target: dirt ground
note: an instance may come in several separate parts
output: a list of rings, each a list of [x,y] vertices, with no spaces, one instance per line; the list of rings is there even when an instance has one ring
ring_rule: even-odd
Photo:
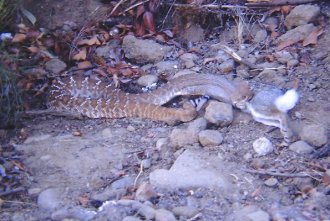
[[[282,138],[279,130],[256,122],[248,115],[235,109],[234,120],[230,126],[222,128],[211,125],[207,126],[222,133],[224,140],[219,146],[203,147],[198,143],[176,149],[169,144],[159,145],[159,140],[168,139],[173,128],[185,128],[186,124],[171,126],[145,119],[69,119],[64,117],[44,116],[23,118],[25,141],[13,136],[10,142],[19,153],[26,168],[25,191],[23,195],[3,199],[0,215],[0,220],[124,220],[148,220],[147,213],[140,212],[132,205],[126,206],[124,200],[139,201],[135,198],[136,190],[143,182],[150,182],[150,174],[159,169],[170,169],[179,157],[185,152],[200,160],[207,170],[214,171],[229,184],[211,187],[204,183],[191,187],[179,188],[170,185],[166,187],[153,185],[152,189],[156,192],[156,197],[145,205],[156,210],[165,209],[176,215],[177,220],[326,220],[330,220],[330,194],[329,181],[324,178],[323,174],[330,176],[330,157],[313,158],[311,154],[299,154],[287,148],[278,147]],[[294,124],[301,128],[312,123],[325,128],[328,138],[330,126],[330,27],[327,19],[325,28],[316,45],[304,47],[297,45],[290,48],[300,55],[300,64],[291,68],[281,76],[285,81],[284,87],[289,88],[292,79],[299,79],[299,87],[300,101],[290,114]],[[213,32],[201,42],[195,44],[198,49],[196,65],[200,73],[218,73],[218,64],[203,65],[203,59],[215,56],[209,48],[223,39],[232,44],[233,40],[227,37],[228,33]],[[265,136],[276,146],[274,151],[264,156],[257,156],[252,147],[255,140]],[[52,7],[60,17],[54,18],[59,25],[61,16],[63,20],[74,20],[70,13],[70,7],[79,9],[78,5],[66,3],[66,10],[59,12],[54,9],[62,2],[51,5],[52,1],[38,2],[46,7]],[[46,27],[47,16],[30,9]],[[179,207],[194,210],[188,215],[175,212]],[[286,174],[278,175],[253,173],[258,170]],[[262,54],[271,49],[256,46]],[[189,174],[194,179],[205,179],[193,174]],[[173,220],[166,216],[155,220]],[[299,176],[299,174],[310,174],[310,176]],[[188,177],[174,177],[184,180]],[[252,84],[256,80],[248,80]],[[100,205],[105,208],[101,212]],[[105,202],[111,202],[106,207]],[[144,169],[140,170],[143,163]]]

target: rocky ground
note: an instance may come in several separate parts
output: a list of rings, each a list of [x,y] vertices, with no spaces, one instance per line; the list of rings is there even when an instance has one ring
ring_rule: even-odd
[[[236,26],[218,32],[214,31],[193,44],[193,51],[181,53],[176,46],[160,44],[153,39],[140,39],[127,35],[121,43],[114,41],[97,49],[98,56],[107,56],[114,47],[121,46],[127,59],[133,61],[145,70],[145,74],[136,81],[139,87],[149,88],[161,80],[164,73],[170,78],[178,74],[203,73],[224,74],[231,80],[234,76],[247,80],[252,87],[260,82],[289,90],[294,79],[299,79],[300,101],[290,114],[292,125],[299,136],[298,141],[285,148],[279,146],[283,138],[278,129],[257,123],[247,114],[234,109],[229,105],[211,99],[195,121],[172,126],[144,119],[85,119],[81,120],[52,116],[29,116],[23,119],[23,127],[17,137],[11,138],[10,143],[15,149],[25,167],[12,163],[1,166],[1,172],[12,166],[23,171],[24,191],[1,198],[1,220],[123,220],[127,221],[148,220],[166,221],[177,220],[250,220],[254,221],[279,220],[330,220],[330,163],[329,152],[330,98],[329,82],[330,70],[330,27],[328,23],[330,10],[327,5],[317,6],[301,5],[299,9],[283,17],[275,13],[258,23],[249,24],[252,39],[238,48]],[[261,68],[256,71],[246,65],[237,63],[222,49],[221,45],[229,46],[245,59]],[[67,68],[60,59],[55,58],[45,63],[45,70],[57,74]],[[287,31],[275,40],[271,37],[283,22]],[[268,148],[260,148],[260,140],[268,142]]]

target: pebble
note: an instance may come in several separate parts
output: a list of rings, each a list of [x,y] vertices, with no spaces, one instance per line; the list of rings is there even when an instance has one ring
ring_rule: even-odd
[[[28,190],[28,194],[31,195],[36,195],[40,193],[41,191],[41,189],[39,188],[31,188],[29,189]]]
[[[176,128],[173,129],[169,136],[171,145],[176,148],[181,147],[182,147],[193,144],[198,142],[198,133],[206,128],[207,124],[206,120],[203,118],[198,118],[188,124],[188,126],[186,129]]]
[[[137,218],[139,217],[131,216],[127,216],[121,221],[141,221],[141,219]]]
[[[180,56],[180,60],[183,62],[183,66],[186,68],[191,68],[195,66],[195,62],[198,58],[199,57],[195,54],[191,53],[185,53]]]
[[[78,206],[70,208],[62,208],[56,211],[51,214],[51,219],[54,220],[68,220],[73,219],[83,221],[87,221],[91,220],[95,217],[96,213],[95,211],[89,211],[86,209],[82,207]]]
[[[209,146],[215,146],[220,145],[223,141],[223,137],[221,133],[215,130],[202,130],[198,135],[199,141],[204,147]]]
[[[126,58],[130,59],[139,64],[152,63],[160,62],[171,49],[171,47],[159,44],[153,40],[145,39],[139,39],[135,37],[132,35],[126,35],[123,39],[122,47]]]
[[[326,128],[319,124],[310,124],[308,125],[304,125],[300,133],[300,135],[301,139],[305,141],[309,144],[316,147],[320,147],[327,143],[328,138],[327,136],[327,132]]]
[[[49,134],[40,134],[42,135],[37,135],[29,136],[24,142],[24,144],[29,144],[42,141],[50,139],[52,136]]]
[[[132,177],[128,176],[127,176],[125,177],[124,177],[120,179],[115,181],[111,184],[111,188],[114,189],[121,189],[126,188],[134,184],[134,179]]]
[[[56,74],[58,74],[66,69],[67,66],[64,62],[57,58],[54,58],[45,63],[45,69],[50,72]]]
[[[225,220],[238,221],[270,221],[270,217],[268,213],[256,206],[252,205],[248,205],[236,211],[228,216],[227,216]]]
[[[181,76],[189,74],[196,74],[197,72],[190,69],[185,69],[178,71],[173,77],[173,79],[178,77]]]
[[[143,204],[139,203],[141,204],[133,204],[133,209],[136,209],[138,214],[139,214],[144,217],[145,217],[146,220],[153,220],[155,218],[156,214],[156,210],[150,206],[146,205],[147,204]]]
[[[219,65],[218,70],[222,73],[227,73],[231,72],[234,68],[235,64],[234,60],[230,59],[229,59],[225,61]]]
[[[269,187],[273,187],[277,186],[278,182],[279,181],[275,178],[271,178],[267,179],[264,183],[265,185]]]
[[[155,220],[156,221],[177,221],[177,220],[173,214],[173,213],[167,210],[163,209],[159,209],[156,211]]]
[[[135,199],[143,202],[146,201],[151,201],[157,197],[158,196],[156,192],[153,188],[151,184],[145,182],[141,184],[136,191]]]
[[[204,114],[205,119],[211,123],[222,127],[230,125],[233,120],[233,110],[232,105],[225,103],[211,100],[205,110],[205,116]]]
[[[254,37],[253,41],[255,42],[253,43],[257,43],[262,44],[266,39],[268,35],[266,30],[262,29],[258,31],[257,31],[255,36]]]
[[[158,71],[158,73],[170,72],[176,70],[177,70],[178,66],[179,66],[179,62],[175,61],[160,61],[162,62],[158,62],[155,66],[157,67]]]
[[[304,141],[299,141],[292,143],[289,147],[289,149],[299,154],[309,154],[313,152],[314,151],[314,147],[310,146],[309,144]]]
[[[185,218],[190,218],[194,216],[199,212],[198,209],[192,206],[177,206],[179,207],[174,207],[172,210],[175,215],[177,216],[181,216]]]
[[[260,74],[256,77],[263,83],[269,84],[272,85],[280,86],[280,87],[285,85],[285,81],[286,82],[284,77],[280,75],[277,71],[269,69],[266,69],[259,73]]]
[[[169,139],[167,138],[161,138],[157,140],[156,145],[156,149],[161,152],[165,151],[163,150],[167,151],[168,149]]]
[[[294,27],[307,24],[313,21],[319,16],[320,12],[320,7],[316,5],[312,5],[307,4],[303,5],[299,5],[294,8],[287,16],[284,22],[285,26],[289,29],[291,29]]]
[[[63,193],[63,189],[59,188],[50,188],[41,192],[38,197],[37,202],[39,207],[46,210],[53,210],[59,207],[62,203]]]
[[[150,85],[154,84],[158,81],[158,77],[155,75],[144,75],[140,77],[137,81],[137,83],[141,86],[147,87],[148,86],[152,86]]]
[[[132,132],[134,132],[136,130],[133,126],[129,125],[127,127],[127,131]]]
[[[274,148],[272,143],[266,137],[262,137],[260,138],[259,138],[253,142],[253,148],[256,153],[260,156],[264,156],[272,152]]]
[[[144,169],[149,169],[151,166],[151,159],[149,158],[145,159],[144,158],[141,162],[141,164],[142,164]]]

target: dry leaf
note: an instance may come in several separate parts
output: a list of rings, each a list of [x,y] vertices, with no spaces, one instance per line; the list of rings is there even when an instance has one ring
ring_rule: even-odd
[[[87,52],[86,48],[82,48],[77,54],[73,56],[73,60],[79,61],[80,60],[85,60],[87,56]]]
[[[13,43],[18,43],[23,41],[27,38],[26,34],[18,33],[16,34],[15,34],[14,38],[12,40]]]
[[[78,66],[79,69],[85,69],[93,67],[92,66],[91,62],[89,61],[81,61],[83,62],[79,62],[77,66]]]
[[[320,29],[317,29],[312,32],[304,39],[303,44],[304,47],[310,44],[317,44],[317,40],[318,36],[320,36],[324,31],[324,29],[322,28],[318,28]]]
[[[27,49],[32,53],[38,53],[39,52],[39,48],[34,46],[29,47]]]
[[[291,40],[284,41],[279,44],[276,49],[278,51],[282,50],[283,49],[296,43],[298,42],[293,40],[289,39]]]
[[[88,46],[97,45],[101,45],[101,43],[95,35],[94,37],[93,37],[90,39],[85,39],[78,41],[78,43],[76,44],[81,45],[90,45]]]
[[[284,14],[289,14],[293,7],[289,5],[284,5],[286,6],[281,6],[281,12]]]

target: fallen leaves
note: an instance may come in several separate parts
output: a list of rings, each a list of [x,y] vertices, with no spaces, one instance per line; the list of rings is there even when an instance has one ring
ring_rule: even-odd
[[[72,59],[78,61],[85,60],[87,56],[87,51],[85,47],[81,48],[79,52],[72,57]]]
[[[320,29],[317,29],[310,33],[303,41],[303,45],[304,47],[309,45],[312,44],[317,44],[317,40],[319,36],[323,34],[324,30],[323,28],[318,28]]]

